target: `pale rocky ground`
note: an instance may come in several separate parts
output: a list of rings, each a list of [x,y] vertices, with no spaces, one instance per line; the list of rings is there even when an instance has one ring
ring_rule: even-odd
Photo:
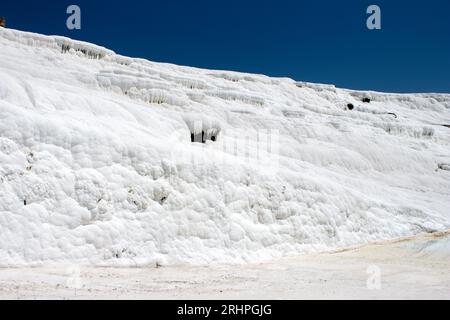
[[[180,266],[157,268],[114,268],[80,267],[80,278],[76,277],[77,267],[6,268],[0,270],[0,299],[7,299],[450,299],[450,231],[387,242],[382,242],[335,252],[311,254],[260,264],[236,265],[217,265],[205,267]],[[380,286],[377,290],[376,271],[380,272]]]

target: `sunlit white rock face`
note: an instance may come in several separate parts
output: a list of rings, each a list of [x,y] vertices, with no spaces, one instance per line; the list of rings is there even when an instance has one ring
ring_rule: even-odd
[[[0,265],[31,265],[45,263],[70,263],[120,265],[163,265],[188,262],[196,264],[258,261],[296,253],[334,248],[450,228],[450,129],[442,125],[450,123],[450,94],[390,94],[344,90],[330,86],[242,73],[196,69],[119,56],[106,49],[60,37],[51,37],[0,28]],[[203,130],[208,139],[191,143],[191,135],[201,135]],[[363,98],[370,98],[370,103],[362,103]]]

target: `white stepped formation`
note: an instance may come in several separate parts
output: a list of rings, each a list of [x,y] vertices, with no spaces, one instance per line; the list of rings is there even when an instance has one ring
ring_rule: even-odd
[[[70,263],[96,265],[148,266],[187,263],[197,264],[254,262],[306,252],[337,248],[450,228],[450,129],[442,125],[450,124],[450,94],[391,94],[345,90],[332,86],[298,82],[285,78],[183,67],[120,56],[111,51],[88,43],[0,28],[0,266],[10,266]],[[191,134],[201,137],[201,131],[216,140],[204,143],[191,143]],[[362,103],[364,96],[371,99],[371,103]],[[353,110],[346,109],[349,102],[355,106]]]

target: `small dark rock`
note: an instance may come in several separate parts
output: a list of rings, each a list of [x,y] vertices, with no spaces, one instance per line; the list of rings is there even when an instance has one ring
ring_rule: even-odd
[[[161,205],[164,204],[164,203],[167,199],[166,195],[165,197],[164,195],[160,200],[159,202]]]

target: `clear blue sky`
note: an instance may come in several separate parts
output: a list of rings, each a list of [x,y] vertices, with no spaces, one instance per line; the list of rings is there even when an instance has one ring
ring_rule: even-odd
[[[270,1],[262,0],[149,0],[105,1],[97,0],[49,1],[1,0],[0,5],[0,15],[7,18],[8,27],[38,33],[63,35],[105,46],[123,55],[146,58],[150,60],[215,69],[223,69],[290,77],[294,79],[335,84],[341,87],[397,92],[450,92],[450,0],[390,0],[386,1],[344,0],[340,1],[324,0],[274,0]],[[382,30],[370,31],[366,28],[366,8],[371,4],[380,5],[382,12]],[[82,30],[69,31],[66,27],[66,9],[69,4],[78,4],[82,12]]]

